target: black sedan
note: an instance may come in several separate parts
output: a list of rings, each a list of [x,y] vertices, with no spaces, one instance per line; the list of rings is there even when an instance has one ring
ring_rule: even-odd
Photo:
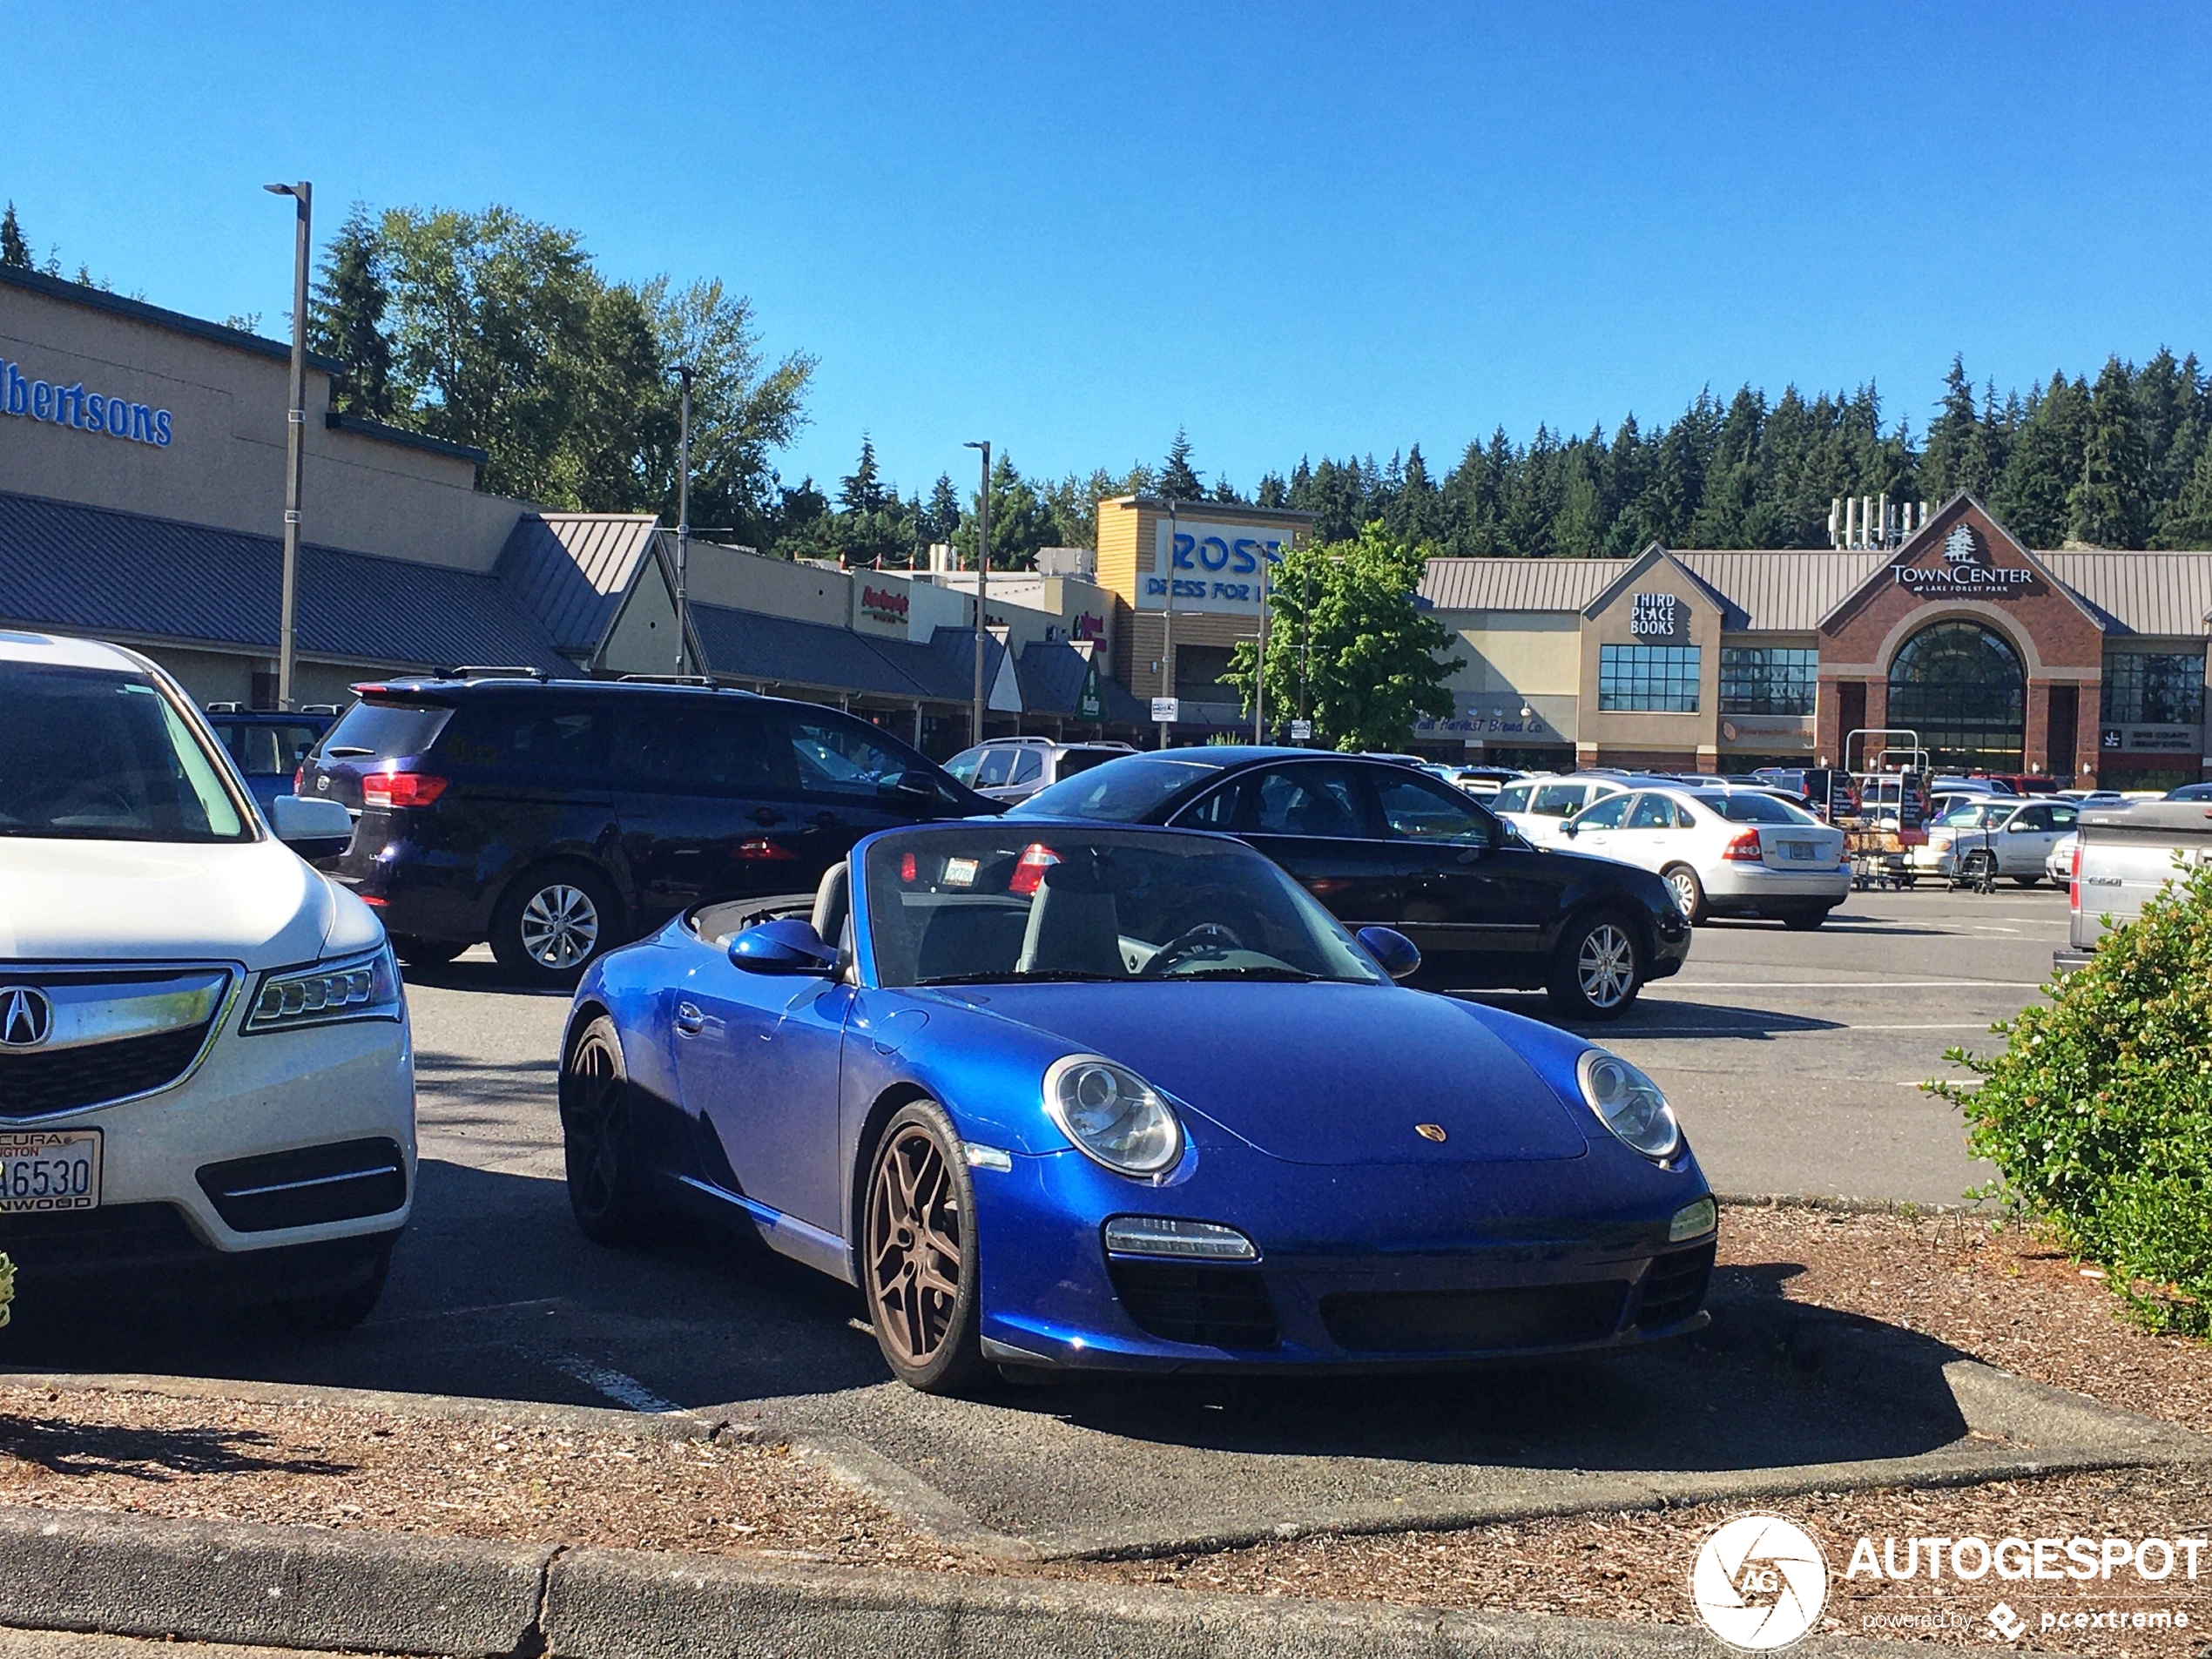
[[[1393,762],[1294,749],[1208,746],[1127,756],[1047,788],[1014,809],[1014,819],[1069,819],[1200,828],[1236,835],[1288,870],[1349,927],[1383,925],[1408,934],[1424,953],[1418,983],[1434,988],[1544,988],[1568,1018],[1602,1021],[1622,1014],[1647,981],[1676,974],[1687,956],[1692,932],[1666,883],[1655,874],[1601,857],[1536,848],[1467,794],[1420,771]]]

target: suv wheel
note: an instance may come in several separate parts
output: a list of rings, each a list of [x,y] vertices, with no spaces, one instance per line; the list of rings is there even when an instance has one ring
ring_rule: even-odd
[[[1610,1021],[1625,1013],[1636,999],[1644,977],[1642,953],[1630,925],[1615,914],[1602,913],[1573,919],[1562,933],[1547,988],[1555,1009],[1568,1020]]]
[[[577,867],[561,866],[529,872],[512,883],[494,913],[489,941],[496,960],[512,974],[533,983],[551,987],[570,985],[593,958],[614,943],[616,902],[606,881],[596,873]]]
[[[429,940],[410,935],[395,934],[389,939],[395,952],[404,963],[416,967],[439,966],[450,962],[468,948],[467,942],[459,941]]]

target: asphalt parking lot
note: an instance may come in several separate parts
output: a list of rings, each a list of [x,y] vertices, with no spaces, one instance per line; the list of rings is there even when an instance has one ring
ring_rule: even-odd
[[[566,999],[512,992],[479,954],[409,979],[418,1054],[421,1160],[418,1206],[381,1307],[346,1338],[307,1343],[222,1327],[91,1335],[75,1320],[10,1338],[14,1363],[75,1370],[158,1372],[662,1410],[705,1408],[831,1447],[914,1510],[939,1507],[995,1529],[1070,1548],[1160,1531],[1191,1538],[1268,1518],[1464,1514],[1469,1494],[1541,1493],[1578,1482],[1629,1494],[1656,1480],[1947,1454],[1970,1440],[1959,1423],[1809,1399],[1794,1381],[1693,1344],[1561,1370],[1483,1373],[1447,1381],[1166,1382],[1028,1392],[981,1403],[925,1400],[888,1380],[853,1291],[757,1248],[700,1238],[624,1254],[586,1244],[567,1214],[554,1099],[555,1053]],[[2066,923],[2064,895],[2008,888],[1995,894],[1859,894],[1817,934],[1748,922],[1702,927],[1688,968],[1604,1036],[1662,1080],[1721,1190],[1953,1201],[1979,1172],[1961,1152],[1956,1113],[1911,1085],[1950,1070],[1941,1055],[2033,997]],[[1541,1014],[1541,999],[1503,996],[1500,1003]]]

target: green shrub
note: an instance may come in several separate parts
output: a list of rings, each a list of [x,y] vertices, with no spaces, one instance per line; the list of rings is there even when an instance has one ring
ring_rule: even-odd
[[[1971,1196],[2000,1197],[2013,1212],[2041,1217],[2071,1253],[2104,1264],[2136,1318],[2148,1327],[2202,1335],[2212,1330],[2212,866],[2179,878],[2147,904],[2140,919],[2107,934],[2091,964],[2057,984],[2050,1005],[2033,1007],[1994,1028],[2009,1041],[2004,1052],[1984,1059],[1954,1049],[1948,1057],[1980,1075],[1980,1084],[1933,1083],[1930,1089],[1960,1107],[1968,1128],[1968,1150],[1997,1164],[2000,1178]]]

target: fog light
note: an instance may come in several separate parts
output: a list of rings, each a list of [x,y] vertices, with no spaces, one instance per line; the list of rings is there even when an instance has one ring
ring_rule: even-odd
[[[1253,1243],[1241,1232],[1225,1225],[1169,1217],[1123,1217],[1109,1221],[1105,1229],[1106,1248],[1115,1253],[1217,1260],[1256,1260],[1258,1253]]]
[[[1716,1224],[1716,1206],[1713,1198],[1709,1196],[1679,1210],[1669,1223],[1669,1242],[1680,1242],[1698,1238],[1714,1230]]]

